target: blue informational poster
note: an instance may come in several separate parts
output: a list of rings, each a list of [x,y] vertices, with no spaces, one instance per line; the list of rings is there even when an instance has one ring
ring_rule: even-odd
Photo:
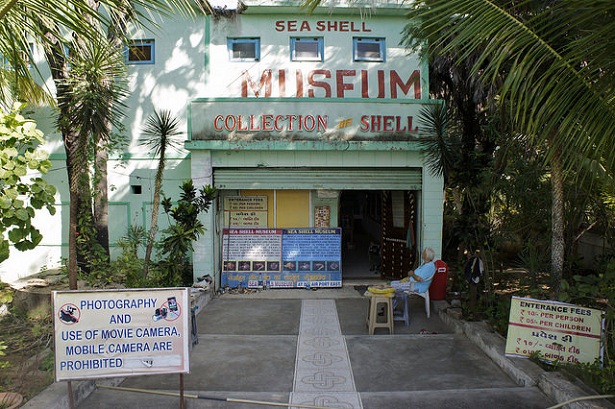
[[[342,287],[341,246],[341,228],[258,229],[243,229],[223,229],[223,261],[222,286],[256,288],[266,287],[275,288],[305,288]]]

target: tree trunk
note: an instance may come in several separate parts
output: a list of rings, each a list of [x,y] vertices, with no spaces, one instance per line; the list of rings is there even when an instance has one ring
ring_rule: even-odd
[[[162,179],[165,166],[165,149],[163,148],[160,153],[160,157],[155,180],[155,184],[152,213],[151,223],[144,261],[144,268],[143,273],[146,278],[148,274],[151,255],[157,230],[157,226],[160,202],[160,194],[162,183]]]
[[[73,290],[77,289],[78,269],[78,256],[77,241],[79,213],[81,210],[83,194],[82,189],[82,176],[88,172],[84,164],[85,152],[80,152],[84,148],[78,134],[64,130],[62,134],[63,138],[66,155],[66,161],[69,184],[69,258],[68,262],[69,278],[69,289]],[[62,111],[62,106],[59,110]]]
[[[68,241],[69,249],[68,265],[69,281],[69,289],[74,290],[78,289],[77,279],[78,275],[77,252],[77,246],[76,242],[77,234],[77,225],[79,202],[79,196],[78,191],[72,183],[69,183],[69,233],[68,231],[69,237]],[[71,180],[71,174],[69,165],[70,161],[67,156],[66,162],[68,171],[69,181]]]
[[[564,238],[564,178],[562,166],[560,160],[559,151],[553,154],[551,165],[552,201],[552,213],[551,217],[552,221],[551,266],[551,275],[553,294],[554,299],[558,299],[559,295],[561,282],[563,275],[565,245]]]
[[[109,246],[109,237],[108,214],[109,209],[108,202],[108,175],[107,171],[108,151],[104,145],[99,141],[97,148],[95,159],[95,171],[96,193],[94,197],[93,210],[93,218],[96,231],[96,240],[102,247],[108,257],[110,255]]]

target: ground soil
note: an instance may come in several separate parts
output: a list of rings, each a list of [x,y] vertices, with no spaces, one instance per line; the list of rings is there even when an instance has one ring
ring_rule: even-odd
[[[52,351],[51,347],[52,339],[50,319],[34,319],[21,316],[10,315],[0,319],[0,341],[7,347],[4,351],[5,356],[0,356],[0,360],[5,368],[0,369],[0,392],[13,392],[21,394],[26,401],[36,395],[46,387],[53,382],[53,374],[50,367],[52,362]]]
[[[22,395],[26,401],[34,397],[54,381],[53,374],[53,325],[51,315],[51,291],[68,289],[64,277],[46,278],[37,277],[15,285],[13,301],[7,311],[4,307],[0,313],[0,343],[6,347],[2,352],[6,355],[0,356],[0,392],[13,392]]]

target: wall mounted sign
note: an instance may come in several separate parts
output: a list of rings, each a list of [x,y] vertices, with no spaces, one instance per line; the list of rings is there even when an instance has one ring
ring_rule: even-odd
[[[330,206],[314,206],[314,223],[315,227],[320,228],[326,228],[330,227]]]
[[[224,197],[224,222],[227,227],[267,227],[267,197],[263,196],[238,196],[236,197]]]
[[[223,229],[223,262],[222,285],[233,288],[244,287],[252,288],[266,286],[273,288],[341,287],[341,228],[302,228],[300,229]]]
[[[406,140],[418,138],[420,111],[424,105],[418,102],[408,101],[402,103],[394,104],[370,100],[363,102],[312,102],[308,99],[290,98],[265,101],[257,98],[239,99],[241,100],[219,98],[205,101],[195,101],[191,103],[191,118],[192,140],[234,140],[238,141],[275,139],[312,140]]]

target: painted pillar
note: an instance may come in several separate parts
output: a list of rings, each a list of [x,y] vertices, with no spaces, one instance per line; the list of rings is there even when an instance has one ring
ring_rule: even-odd
[[[443,200],[444,196],[443,191],[444,182],[442,177],[435,176],[424,165],[422,175],[422,212],[420,216],[422,235],[422,246],[433,248],[438,259],[442,256],[442,241],[443,219]]]
[[[199,217],[205,228],[204,234],[194,243],[193,266],[193,278],[196,282],[197,277],[201,277],[209,273],[217,283],[214,268],[216,255],[214,242],[215,230],[215,217],[217,209],[215,200],[211,206],[209,212],[201,214]],[[211,151],[207,150],[192,151],[191,162],[191,172],[194,183],[197,187],[208,185],[213,185],[213,169],[212,164]]]

